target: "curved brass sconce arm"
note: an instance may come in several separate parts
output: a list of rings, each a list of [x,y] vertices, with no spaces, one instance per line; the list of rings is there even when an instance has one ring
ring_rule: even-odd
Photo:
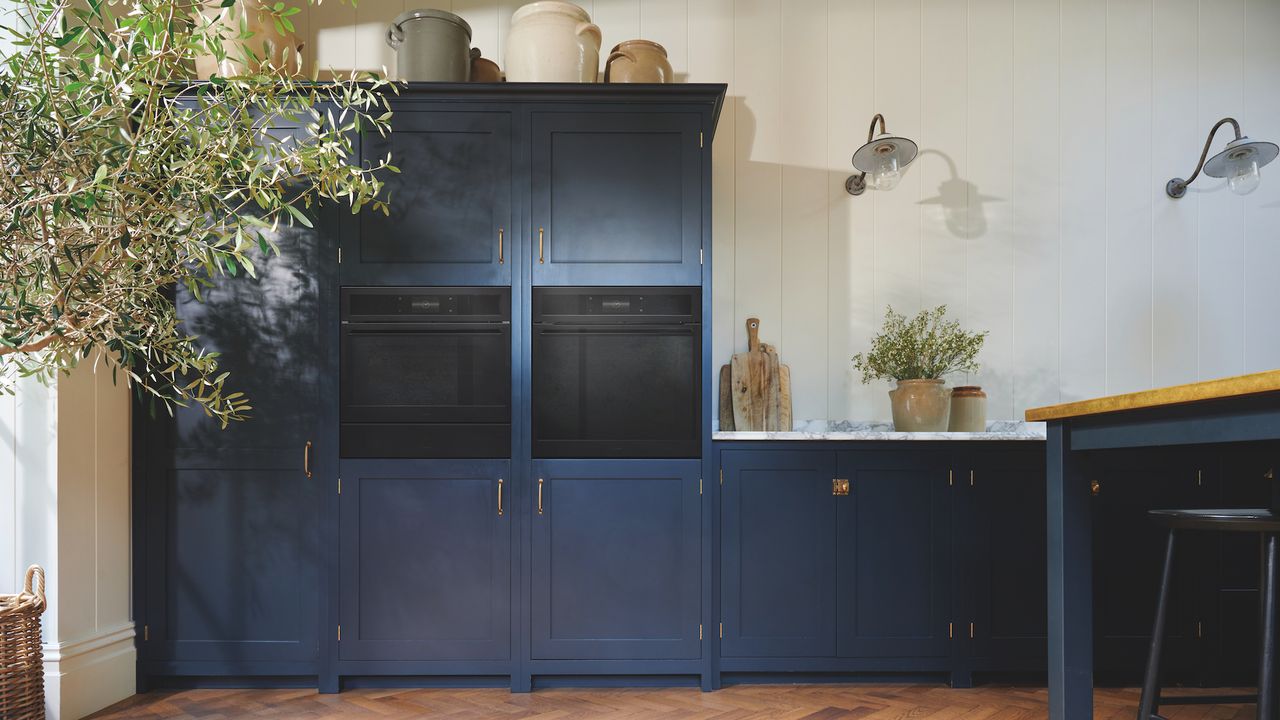
[[[1169,181],[1166,186],[1166,191],[1169,197],[1176,199],[1184,196],[1188,187],[1200,174],[1208,157],[1208,153],[1217,131],[1225,124],[1230,124],[1234,130],[1235,140],[1240,140],[1242,136],[1239,124],[1236,120],[1230,117],[1226,117],[1216,123],[1210,131],[1207,138],[1197,165],[1193,173],[1188,179],[1174,178]]]

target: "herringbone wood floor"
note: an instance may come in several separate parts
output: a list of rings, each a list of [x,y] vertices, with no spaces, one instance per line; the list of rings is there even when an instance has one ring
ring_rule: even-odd
[[[381,719],[436,718],[451,720],[502,719],[568,720],[602,718],[610,720],[760,720],[913,719],[944,720],[1027,720],[1046,717],[1047,691],[1036,688],[985,687],[962,690],[933,685],[752,685],[730,687],[710,694],[694,689],[547,689],[528,694],[512,694],[504,689],[455,689],[351,690],[335,695],[321,695],[312,690],[207,690],[159,691],[132,698],[92,716],[96,720],[275,718],[377,718]],[[1201,706],[1162,707],[1162,713],[1171,720],[1243,720],[1254,717],[1253,706]],[[1117,720],[1135,717],[1138,700],[1137,690],[1098,690],[1094,720]]]

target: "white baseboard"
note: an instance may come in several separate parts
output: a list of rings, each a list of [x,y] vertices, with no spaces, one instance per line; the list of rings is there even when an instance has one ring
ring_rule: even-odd
[[[132,622],[126,622],[87,637],[68,642],[44,645],[44,676],[48,720],[77,720],[136,693],[136,670],[135,627]]]

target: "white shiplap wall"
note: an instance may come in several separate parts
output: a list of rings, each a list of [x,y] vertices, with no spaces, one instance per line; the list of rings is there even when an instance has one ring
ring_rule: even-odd
[[[581,3],[603,29],[605,46],[642,36],[666,45],[678,76],[690,82],[728,82],[729,95],[714,147],[715,355],[721,361],[745,345],[744,318],[754,314],[792,368],[796,418],[887,418],[886,385],[861,386],[849,366],[849,356],[865,348],[888,303],[906,312],[943,302],[968,325],[992,331],[976,381],[989,390],[992,419],[1017,417],[1028,406],[1280,366],[1280,304],[1273,289],[1280,266],[1280,170],[1271,167],[1260,190],[1242,200],[1216,182],[1200,180],[1182,202],[1164,197],[1164,181],[1190,172],[1209,126],[1223,115],[1237,116],[1252,137],[1280,139],[1280,0],[589,0]],[[499,60],[515,2],[483,0],[360,0],[357,8],[330,0],[302,15],[307,59],[323,68],[394,69],[394,55],[381,41],[387,21],[407,7],[432,6],[459,12],[473,26],[475,44]],[[915,138],[924,150],[896,190],[851,198],[842,190],[850,159],[875,112],[886,113],[890,130]]]

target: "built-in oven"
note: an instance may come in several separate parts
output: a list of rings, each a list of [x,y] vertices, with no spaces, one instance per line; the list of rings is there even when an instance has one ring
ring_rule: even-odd
[[[701,294],[699,287],[607,287],[543,288],[532,290],[531,387],[533,456],[543,458],[684,458],[700,456],[700,418]]]
[[[511,418],[511,297],[509,288],[415,287],[354,287],[341,290],[340,391],[340,452],[343,457],[374,458],[504,458],[510,456]]]

